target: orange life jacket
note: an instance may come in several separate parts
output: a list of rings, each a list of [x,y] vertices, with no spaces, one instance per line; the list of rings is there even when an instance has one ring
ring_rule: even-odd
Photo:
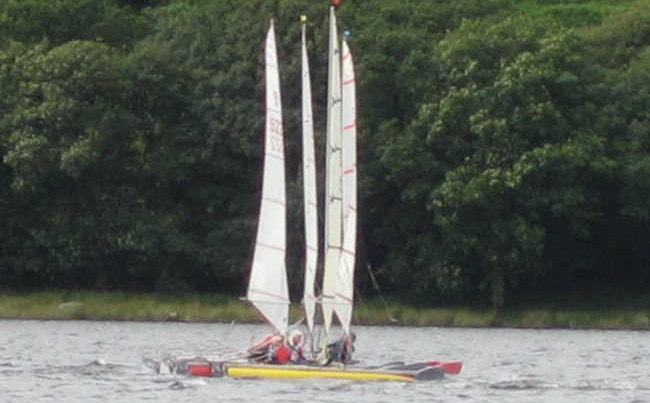
[[[289,363],[291,360],[292,351],[286,346],[284,345],[280,345],[274,352],[274,360],[276,363],[283,364]]]

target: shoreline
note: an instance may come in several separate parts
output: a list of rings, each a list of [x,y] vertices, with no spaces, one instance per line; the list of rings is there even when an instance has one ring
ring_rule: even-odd
[[[181,296],[167,294],[83,291],[52,291],[30,292],[0,291],[0,320],[77,320],[110,321],[177,322],[194,323],[233,323],[250,324],[263,323],[254,309],[247,303],[231,296],[192,294]],[[353,324],[367,326],[390,326],[476,328],[608,330],[650,331],[650,309],[643,307],[615,307],[606,309],[566,307],[541,307],[513,308],[497,311],[489,308],[469,307],[420,308],[393,302],[386,307],[371,299],[356,310],[353,320]],[[302,316],[300,304],[291,304],[291,321],[298,321]]]

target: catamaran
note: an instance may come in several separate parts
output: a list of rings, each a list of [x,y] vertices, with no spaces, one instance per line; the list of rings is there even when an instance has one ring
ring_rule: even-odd
[[[315,285],[319,248],[318,234],[316,168],[310,77],[306,41],[305,17],[302,18],[302,89],[303,167],[306,251],[303,303],[308,331],[313,334],[315,325],[316,307],[320,302],[325,338],[330,333],[335,314],[344,334],[350,334],[353,305],[354,275],[357,217],[356,117],[356,90],[353,60],[345,36],[339,44],[335,11],[330,7],[326,171],[325,240],[323,286],[320,298],[316,298]],[[272,20],[266,38],[265,53],[266,106],[264,168],[262,194],[256,240],[247,298],[271,326],[275,334],[286,336],[289,330],[289,296],[285,263],[286,255],[286,206],[284,140],[279,73],[274,26]],[[446,373],[458,373],[463,365],[459,362],[392,363],[376,367],[336,366],[308,365],[252,363],[246,360],[214,361],[199,358],[167,360],[166,364],[172,372],[203,376],[253,377],[266,378],[331,378],[357,380],[389,380],[406,381],[439,379]]]

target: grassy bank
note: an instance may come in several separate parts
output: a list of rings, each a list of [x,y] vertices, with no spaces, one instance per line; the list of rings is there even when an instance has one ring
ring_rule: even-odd
[[[250,323],[259,322],[259,317],[253,308],[247,303],[231,297],[215,295],[196,295],[178,296],[155,294],[109,292],[72,292],[57,291],[25,293],[0,292],[0,319],[75,319],[144,321],[228,322]],[[635,308],[628,306],[612,307],[607,309],[571,308],[560,308],[556,307],[507,309],[498,312],[492,309],[465,307],[437,308],[418,308],[398,303],[390,303],[388,307],[375,300],[360,305],[356,310],[354,321],[357,324],[378,325],[482,327],[582,328],[650,330],[650,307]],[[297,321],[301,316],[300,306],[296,305],[292,307],[292,318]]]

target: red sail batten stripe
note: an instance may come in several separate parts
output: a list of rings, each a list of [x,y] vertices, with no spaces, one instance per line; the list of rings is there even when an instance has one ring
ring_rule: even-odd
[[[275,294],[260,290],[255,289],[251,289],[248,291],[263,295],[270,296],[270,297],[279,299],[283,302],[285,302],[289,303],[289,301],[283,296]],[[261,302],[265,302],[263,301],[258,301]]]
[[[258,242],[255,244],[257,245],[271,249],[282,252],[284,252],[287,250],[284,248]]]
[[[338,293],[335,295],[346,301],[351,303],[352,301],[353,303],[353,299],[350,297],[343,295],[339,293]]]
[[[269,202],[283,206],[287,205],[286,204],[286,202],[281,200],[269,198],[268,197],[264,197],[263,199]]]
[[[344,249],[341,249],[342,252],[346,254],[351,256],[355,256],[355,252]]]

